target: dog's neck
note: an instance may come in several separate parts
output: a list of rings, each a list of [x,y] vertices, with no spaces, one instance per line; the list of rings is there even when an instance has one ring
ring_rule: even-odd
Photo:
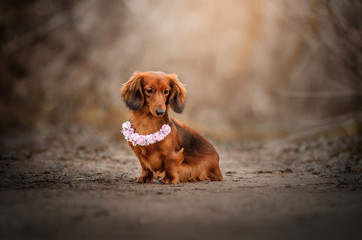
[[[160,117],[156,117],[152,115],[149,111],[142,111],[142,109],[140,110],[136,110],[138,111],[131,110],[130,115],[130,120],[132,127],[133,128],[134,128],[136,133],[143,135],[151,134],[156,132],[161,129],[162,125],[167,124],[169,123],[169,119],[167,111],[167,109],[164,115]]]

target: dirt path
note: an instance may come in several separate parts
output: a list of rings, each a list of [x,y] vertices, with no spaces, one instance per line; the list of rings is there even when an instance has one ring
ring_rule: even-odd
[[[7,139],[1,151],[0,172],[0,239],[182,239],[357,239],[362,225],[362,167],[361,154],[362,138],[347,138],[321,139],[296,143],[214,143],[221,156],[221,166],[224,176],[224,181],[163,185],[157,182],[150,184],[136,184],[135,179],[140,172],[140,164],[122,139],[113,139],[97,132],[72,132],[65,134],[53,134],[31,140]]]

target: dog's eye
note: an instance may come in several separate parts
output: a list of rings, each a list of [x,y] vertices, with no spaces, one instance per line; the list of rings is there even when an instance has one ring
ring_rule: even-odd
[[[146,89],[146,93],[151,94],[152,94],[153,90],[152,92],[152,89]]]
[[[164,94],[166,95],[169,94],[169,90],[165,89],[167,90],[164,90]]]

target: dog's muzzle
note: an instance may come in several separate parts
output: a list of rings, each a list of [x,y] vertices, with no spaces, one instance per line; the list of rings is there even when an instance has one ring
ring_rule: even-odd
[[[157,115],[160,116],[164,114],[166,112],[162,109],[157,109],[156,112]]]

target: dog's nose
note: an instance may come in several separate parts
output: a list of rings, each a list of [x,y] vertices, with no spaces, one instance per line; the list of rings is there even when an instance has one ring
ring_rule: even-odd
[[[166,112],[162,109],[157,109],[156,112],[157,115],[162,115]]]

